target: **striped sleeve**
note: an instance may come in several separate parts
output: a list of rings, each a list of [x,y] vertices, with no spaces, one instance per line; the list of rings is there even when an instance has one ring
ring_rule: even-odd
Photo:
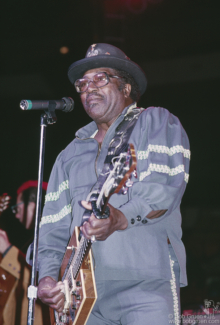
[[[70,226],[72,219],[69,188],[69,180],[66,171],[65,165],[62,159],[62,151],[56,161],[52,170],[48,186],[43,213],[40,224],[38,256],[39,280],[45,276],[50,276],[57,280],[62,259],[66,249],[66,247],[70,237]]]
[[[189,169],[190,153],[188,137],[178,118],[170,113],[165,109],[158,107],[151,107],[142,113],[131,137],[131,141],[135,145],[137,160],[137,169],[138,179],[129,191],[129,196],[130,200],[119,208],[128,219],[129,227],[147,224],[142,222],[134,222],[136,216],[140,216],[142,220],[153,211],[162,210],[168,210],[165,214],[159,218],[151,219],[147,218],[148,224],[158,222],[169,215],[179,206],[189,178]]]

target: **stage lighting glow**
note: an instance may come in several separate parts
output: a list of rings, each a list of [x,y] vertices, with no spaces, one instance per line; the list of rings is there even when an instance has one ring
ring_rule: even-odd
[[[60,51],[61,54],[67,54],[69,52],[69,48],[65,46],[64,46],[62,47],[61,47],[59,51]]]

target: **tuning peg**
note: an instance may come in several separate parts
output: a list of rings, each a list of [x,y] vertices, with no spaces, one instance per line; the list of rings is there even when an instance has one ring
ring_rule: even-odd
[[[128,179],[125,184],[127,188],[131,187],[133,185],[133,181],[132,181],[129,179]]]
[[[137,170],[135,169],[132,174],[133,174],[134,177],[137,178]]]
[[[127,194],[128,188],[124,186],[123,186],[121,190],[121,191],[123,195]]]
[[[112,186],[113,188],[117,188],[118,184],[116,181],[115,181]]]

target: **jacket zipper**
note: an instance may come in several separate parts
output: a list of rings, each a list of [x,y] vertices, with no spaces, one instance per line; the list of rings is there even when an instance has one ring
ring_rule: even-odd
[[[98,179],[97,166],[97,161],[101,150],[101,146],[100,148],[98,141],[95,139],[94,139],[98,144],[98,150],[95,161],[95,171],[97,179]],[[88,139],[92,139],[90,138],[86,138],[82,139],[78,137],[76,137],[77,139],[83,141]],[[91,191],[93,187],[92,187],[90,191],[91,193]]]
[[[101,147],[99,144],[99,143],[98,144],[98,151],[95,162],[95,170],[97,178],[98,180],[97,165],[97,161],[101,151],[102,145],[101,143]],[[114,122],[110,127],[111,128],[114,123],[115,125],[115,123],[117,120],[121,115],[120,113]],[[109,130],[110,129],[108,129],[104,137],[102,142],[103,143],[106,136]],[[96,139],[95,139],[97,142],[99,141],[97,141]]]
[[[97,179],[98,179],[97,166],[97,161],[101,151],[101,145],[100,147],[98,142],[98,152],[95,160],[95,171]],[[97,140],[95,141],[99,142]]]

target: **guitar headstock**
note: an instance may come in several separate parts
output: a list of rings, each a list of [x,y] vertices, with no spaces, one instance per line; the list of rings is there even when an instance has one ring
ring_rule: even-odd
[[[10,201],[11,197],[6,193],[5,193],[1,196],[0,197],[0,215],[1,215],[3,211],[7,209],[10,203]]]
[[[135,151],[133,144],[129,144],[127,151],[122,153],[117,157],[113,158],[112,164],[114,168],[110,172],[103,186],[96,203],[98,208],[101,210],[104,210],[111,195],[115,193],[119,193],[126,194],[129,187],[133,185],[131,178],[132,174],[137,178],[136,168],[137,162],[136,158]]]

